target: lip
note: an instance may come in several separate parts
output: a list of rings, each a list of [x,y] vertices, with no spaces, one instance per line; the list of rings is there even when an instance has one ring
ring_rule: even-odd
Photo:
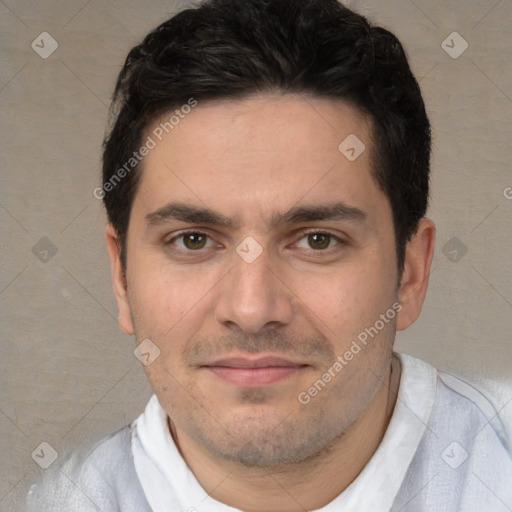
[[[272,356],[266,356],[257,358],[243,357],[230,357],[217,360],[212,363],[202,366],[206,369],[218,377],[224,380],[243,387],[259,387],[273,384],[283,380],[301,371],[309,365],[288,360],[284,358]]]
[[[253,358],[247,357],[230,357],[217,360],[205,366],[239,368],[253,368],[276,367],[297,367],[304,366],[304,364],[295,362],[281,357],[271,356],[266,356],[262,357]]]

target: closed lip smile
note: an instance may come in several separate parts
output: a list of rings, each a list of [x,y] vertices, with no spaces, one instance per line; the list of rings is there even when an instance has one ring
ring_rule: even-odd
[[[236,385],[244,387],[260,387],[276,383],[287,378],[310,365],[296,362],[280,357],[275,356],[253,357],[226,357],[204,365],[202,367],[212,372],[215,376]]]

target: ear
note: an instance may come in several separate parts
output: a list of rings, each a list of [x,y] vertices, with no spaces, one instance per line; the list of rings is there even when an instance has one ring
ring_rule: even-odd
[[[403,306],[397,316],[397,330],[403,330],[407,328],[416,321],[421,311],[428,285],[431,265],[434,250],[435,234],[435,225],[430,219],[424,218],[420,220],[416,233],[407,244],[406,249],[404,265],[399,292],[399,303]]]
[[[106,243],[111,265],[111,275],[114,292],[118,308],[118,321],[120,329],[125,333],[130,335],[134,335],[134,327],[129,304],[125,276],[120,259],[117,233],[111,224],[108,224],[106,228]]]

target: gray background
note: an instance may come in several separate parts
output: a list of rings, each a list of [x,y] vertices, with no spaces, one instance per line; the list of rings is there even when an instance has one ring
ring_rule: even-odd
[[[139,415],[151,393],[139,363],[133,354],[134,340],[118,331],[103,232],[105,219],[101,204],[91,193],[100,183],[100,150],[113,83],[129,49],[150,30],[180,8],[177,2],[157,0],[73,0],[0,0],[0,106],[1,118],[0,233],[2,244],[0,279],[1,352],[0,359],[0,510],[17,510],[31,480],[43,471],[30,455],[44,441],[58,451],[85,439],[95,439],[124,425]],[[396,349],[420,357],[442,369],[466,377],[492,399],[504,419],[512,420],[512,277],[510,259],[512,244],[512,202],[504,193],[512,184],[511,160],[512,73],[510,63],[512,52],[512,0],[468,0],[456,2],[397,0],[355,1],[346,3],[395,32],[404,43],[425,96],[434,131],[434,147],[431,216],[437,223],[438,239],[430,287],[422,317],[412,328],[398,336]],[[31,47],[32,41],[42,47],[40,33],[47,32],[58,42],[58,49],[45,60]],[[445,39],[450,52],[460,52],[462,41],[448,36],[456,30],[470,46],[455,59],[441,47]],[[50,49],[47,38],[40,51]]]

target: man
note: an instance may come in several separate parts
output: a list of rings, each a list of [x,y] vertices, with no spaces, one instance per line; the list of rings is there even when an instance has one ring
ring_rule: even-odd
[[[94,194],[104,199],[109,221],[106,234],[121,330],[136,337],[138,354],[155,394],[137,421],[94,446],[83,456],[73,455],[28,494],[31,510],[210,511],[503,511],[512,509],[512,460],[500,440],[499,422],[482,414],[480,400],[466,384],[440,374],[427,363],[392,351],[396,331],[408,328],[418,317],[426,292],[434,244],[435,225],[426,216],[429,179],[430,129],[419,87],[410,70],[402,46],[392,34],[331,0],[209,0],[168,20],[131,51],[118,80],[115,96],[117,116],[104,148],[103,184]]]

